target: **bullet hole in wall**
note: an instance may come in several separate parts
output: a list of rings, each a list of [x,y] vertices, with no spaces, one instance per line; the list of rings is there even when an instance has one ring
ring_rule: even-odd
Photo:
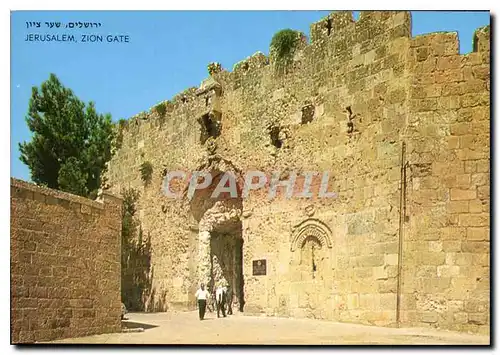
[[[327,30],[327,35],[330,36],[332,27],[333,27],[332,25],[332,21],[329,17],[326,22],[326,26],[325,26]]]
[[[350,134],[354,132],[354,124],[353,120],[356,116],[356,114],[353,114],[351,107],[352,106],[348,106],[347,105],[346,110],[348,114],[347,131],[348,134]]]
[[[211,116],[208,113],[204,115],[197,121],[200,123],[201,134],[200,135],[200,143],[203,144],[207,141],[207,139],[211,137],[216,138],[220,135],[220,127],[218,123],[213,120],[212,120]]]
[[[279,149],[282,147],[283,143],[281,139],[280,138],[280,127],[276,126],[273,126],[269,128],[269,132],[272,145]]]
[[[302,108],[302,111],[301,124],[305,124],[313,121],[315,110],[315,109],[314,105],[310,104],[308,104]]]

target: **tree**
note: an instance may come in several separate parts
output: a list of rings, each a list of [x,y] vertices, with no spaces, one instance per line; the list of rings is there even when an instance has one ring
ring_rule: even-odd
[[[95,198],[105,169],[106,163],[111,157],[111,146],[114,132],[110,114],[103,115],[97,113],[93,102],[86,104],[79,100],[70,89],[64,87],[54,74],[50,74],[49,79],[42,83],[40,88],[33,87],[28,109],[27,125],[33,134],[31,142],[25,142],[18,144],[21,153],[20,160],[30,168],[32,180],[36,183],[89,198]]]

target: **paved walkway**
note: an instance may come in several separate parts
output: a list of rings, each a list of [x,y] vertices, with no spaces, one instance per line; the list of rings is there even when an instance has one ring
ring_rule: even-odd
[[[197,318],[197,311],[191,312],[143,313],[127,314],[129,326],[144,328],[144,332],[136,333],[121,333],[98,335],[81,338],[66,339],[57,341],[67,343],[100,343],[123,344],[262,344],[267,345],[282,344],[293,345],[308,344],[312,345],[361,344],[428,344],[489,344],[489,336],[482,336],[432,329],[408,328],[387,328],[354,324],[340,323],[310,319],[299,319],[243,316],[239,314],[218,319],[211,312],[203,322]]]

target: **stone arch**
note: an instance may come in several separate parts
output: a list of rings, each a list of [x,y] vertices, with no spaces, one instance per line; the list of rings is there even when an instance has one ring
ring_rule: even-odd
[[[330,229],[326,224],[319,220],[311,218],[304,221],[297,225],[292,232],[292,236],[291,251],[294,252],[297,248],[301,248],[307,237],[312,236],[316,238],[320,242],[322,247],[332,248],[332,233]]]
[[[190,201],[187,201],[191,214],[197,222],[200,222],[211,209],[217,209],[217,205],[223,204],[225,210],[231,209],[237,211],[241,214],[242,210],[241,185],[243,187],[243,180],[241,170],[235,167],[230,161],[217,156],[210,158],[205,162],[197,167],[196,171],[204,172],[210,174],[212,178],[210,186],[202,190],[196,190]],[[224,173],[230,173],[235,177],[237,185],[237,197],[232,197],[227,193],[222,193],[216,198],[212,198],[211,195],[218,184]],[[186,196],[189,185],[189,180],[185,184],[183,192]]]
[[[241,215],[243,210],[243,201],[241,195],[241,188],[242,182],[241,171],[229,161],[219,156],[211,156],[202,164],[198,166],[197,170],[210,174],[212,178],[211,184],[205,189],[196,190],[191,198],[185,200],[189,207],[191,216],[198,224],[198,234],[196,262],[196,285],[203,281],[209,291],[213,291],[217,283],[228,283],[236,297],[239,310],[243,312],[244,300],[243,257],[243,244]],[[212,197],[212,193],[225,173],[231,173],[236,180],[237,196],[233,196],[229,193],[222,193],[216,197]],[[186,194],[187,187],[183,190]]]

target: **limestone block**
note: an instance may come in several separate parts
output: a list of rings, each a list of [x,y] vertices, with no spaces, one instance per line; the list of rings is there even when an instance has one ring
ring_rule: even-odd
[[[398,254],[385,254],[384,259],[386,265],[392,265],[390,266],[398,265]]]
[[[439,252],[443,250],[443,242],[441,241],[429,241],[429,251],[435,252]]]
[[[291,293],[289,296],[289,307],[290,309],[294,309],[299,307],[299,303],[298,294]]]
[[[436,323],[438,320],[438,314],[435,312],[419,312],[419,319],[421,322],[428,323]]]
[[[448,311],[455,313],[458,312],[463,311],[464,307],[464,301],[460,300],[449,300],[448,303]]]
[[[488,315],[484,313],[469,313],[468,316],[468,323],[479,325],[483,325],[488,323]]]
[[[485,160],[480,160],[476,161],[477,171],[478,172],[480,173],[483,172],[485,173],[490,171],[490,160],[484,159]]]
[[[383,310],[395,310],[396,308],[396,297],[397,299],[396,293],[386,293],[380,295],[380,309]]]
[[[460,253],[456,253],[455,260],[456,265],[463,266],[470,265],[474,262],[473,261],[475,255],[471,253],[467,253],[461,252]]]
[[[437,267],[437,276],[440,277],[451,277],[458,276],[460,273],[460,268],[459,266],[449,265],[442,265]]]
[[[465,213],[469,212],[469,203],[472,201],[464,200],[460,200],[456,201],[450,201],[448,204],[448,210],[452,213]],[[480,212],[482,211],[477,211]]]
[[[476,173],[471,176],[472,185],[477,186],[483,186],[489,184],[490,179],[489,178],[489,174],[487,173]]]
[[[396,278],[391,278],[393,279],[383,280],[377,281],[378,285],[378,289],[379,293],[392,293],[396,292],[397,288],[397,282]]]
[[[415,276],[420,278],[421,277],[436,277],[437,275],[437,267],[435,266],[422,265],[418,265],[417,268],[417,272],[416,270]]]
[[[475,214],[463,214],[459,215],[459,225],[461,226],[472,227],[488,227],[489,225],[489,214],[485,213],[479,213]]]
[[[419,289],[423,292],[428,294],[441,293],[446,291],[450,286],[451,282],[451,278],[447,277],[430,277],[428,278],[423,278],[418,281],[419,285]]]
[[[456,188],[452,188],[450,191],[450,197],[452,201],[461,200],[474,200],[477,196],[477,192],[475,189],[471,190],[465,190]]]
[[[401,297],[401,309],[406,310],[416,310],[416,298],[414,294],[413,293],[409,293],[407,294],[402,294]]]
[[[359,294],[359,307],[362,309],[376,310],[375,296],[372,294]]]
[[[351,310],[358,309],[359,307],[359,295],[357,294],[348,294],[347,297],[347,308]]]
[[[378,319],[373,322],[376,326],[389,326],[390,324],[394,324],[395,320],[395,311],[393,310],[384,310],[386,311],[381,311],[377,312],[378,317],[376,318]]]
[[[469,202],[469,206],[468,206],[470,214],[471,213],[479,213],[483,212],[483,205],[482,201],[478,200],[470,200]]]
[[[467,239],[473,241],[489,241],[490,237],[490,229],[487,227],[469,227],[471,228],[467,228]]]
[[[462,251],[464,252],[477,253],[486,253],[490,251],[490,246],[489,242],[485,241],[486,242],[472,241],[466,241],[462,242]]]
[[[371,267],[366,267],[362,268],[355,268],[355,277],[360,278],[372,278],[373,274],[373,268]]]
[[[419,253],[418,258],[419,262],[423,265],[440,265],[444,264],[445,260],[445,254],[441,252],[432,252],[428,251],[430,252],[423,252]]]
[[[184,281],[183,277],[175,277],[173,280],[173,287],[176,288],[181,288],[183,285],[183,281]]]
[[[464,324],[468,322],[468,314],[464,312],[458,312],[460,313],[455,313],[453,316],[453,318],[455,322],[460,324]]]
[[[445,227],[440,230],[441,234],[441,238],[444,240],[452,240],[456,241],[458,240],[465,239],[466,235],[466,227],[450,226],[449,227]]]
[[[355,213],[357,214],[348,215],[347,218],[348,231],[347,234],[352,235],[356,235],[369,233],[373,231],[373,225],[374,215],[371,213]]]
[[[466,312],[475,313],[484,312],[488,312],[489,310],[489,301],[488,299],[484,300],[480,300],[468,299],[470,300],[465,300],[465,304],[464,309]]]
[[[456,253],[452,252],[448,252],[450,253],[446,253],[445,260],[446,265],[454,265],[455,263]]]
[[[490,192],[489,185],[487,186],[481,186],[477,188],[477,194],[479,199],[484,200],[489,200],[490,198]]]
[[[367,256],[363,256],[357,257],[355,262],[357,266],[363,267],[380,266],[384,265],[384,255],[369,255]]]

